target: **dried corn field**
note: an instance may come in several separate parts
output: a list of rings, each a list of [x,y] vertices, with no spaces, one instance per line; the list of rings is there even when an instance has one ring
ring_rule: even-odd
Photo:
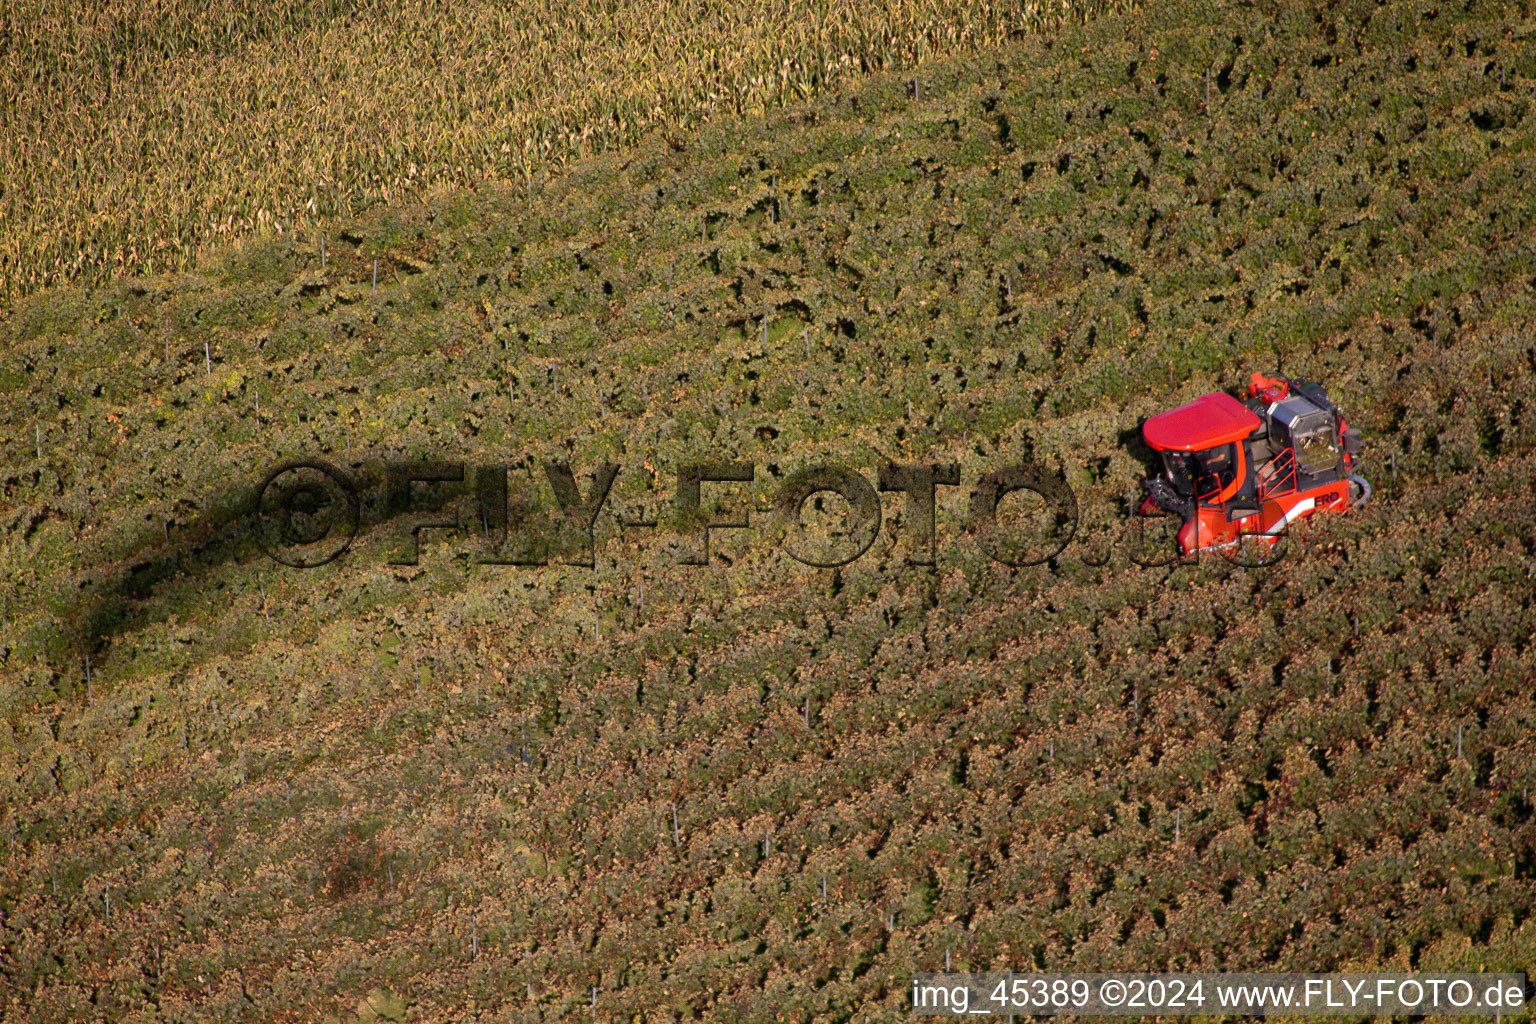
[[[1115,4],[1104,0],[1062,0],[1014,5],[978,0],[919,0],[879,5],[833,0],[782,0],[773,4],[662,0],[601,3],[581,1],[450,4],[420,0],[266,4],[249,0],[60,3],[56,0],[18,0],[0,14],[0,303],[62,278],[185,268],[199,245],[253,232],[281,231],[438,188],[495,180],[530,182],[582,154],[635,142],[651,132],[677,135],[710,115],[747,113],[805,98],[852,75],[967,51]]]

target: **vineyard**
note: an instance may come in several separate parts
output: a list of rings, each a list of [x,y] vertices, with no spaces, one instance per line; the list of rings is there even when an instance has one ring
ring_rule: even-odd
[[[1427,1],[1222,5],[1170,0],[951,55],[847,77],[823,95],[675,128],[631,118],[600,146],[516,175],[229,240],[178,271],[46,287],[16,301],[0,332],[0,1018],[34,1021],[888,1020],[908,1013],[910,974],[929,970],[1535,970],[1536,596],[1536,14],[1517,4]],[[1238,391],[1254,369],[1323,381],[1364,436],[1371,504],[1298,530],[1279,565],[1246,571],[1219,557],[1157,565],[1123,513],[1147,465],[1140,420],[1210,390]],[[769,524],[783,482],[812,466],[844,466],[873,484],[889,462],[957,464],[959,483],[940,487],[932,544],[902,494],[881,494],[882,525],[867,553],[837,569],[803,565]],[[314,569],[288,568],[263,554],[251,499],[267,471],[288,459],[326,459],[360,482],[361,526],[346,553]],[[1063,474],[1081,510],[1071,542],[1042,564],[1013,568],[989,555],[967,509],[983,474],[1028,461]],[[590,538],[565,530],[539,565],[487,564],[500,532],[475,512],[477,469],[504,466],[512,508],[556,517],[563,493],[547,465],[568,465],[580,499],[618,466]],[[388,506],[386,464],[460,463],[466,485],[418,484],[409,514]],[[846,550],[846,508],[830,497],[806,505],[810,542]],[[750,464],[752,480],[703,482],[697,515],[678,511],[689,465]],[[1017,535],[1045,529],[1036,509],[1012,498],[998,518]],[[214,60],[220,34],[199,21],[196,60]],[[413,525],[427,520],[416,562],[397,556]],[[280,156],[260,166],[276,182],[301,164]]]

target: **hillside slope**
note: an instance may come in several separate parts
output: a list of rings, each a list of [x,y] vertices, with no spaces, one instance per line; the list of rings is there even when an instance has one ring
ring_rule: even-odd
[[[1536,430],[1535,20],[1514,5],[1406,2],[1222,7],[1176,1],[920,72],[872,80],[835,99],[591,160],[532,188],[451,193],[417,209],[376,212],[330,237],[244,244],[184,274],[32,296],[1,327],[0,774],[0,1000],[22,1020],[303,1020],[406,1013],[406,1019],[884,1020],[903,1012],[912,970],[955,969],[1533,969],[1536,832],[1532,823]],[[1141,416],[1275,368],[1323,381],[1366,437],[1372,504],[1309,529],[1278,567],[1137,566],[1120,511],[1143,466],[1135,438]],[[380,503],[383,463],[398,458],[509,466],[513,484],[552,508],[544,463],[567,462],[585,495],[601,462],[620,466],[586,566],[482,565],[489,528],[425,532],[419,565],[389,565],[403,523]],[[912,567],[913,522],[893,493],[873,548],[837,571],[796,563],[765,526],[767,505],[789,473],[819,463],[875,475],[886,460],[959,462],[962,486],[941,489],[935,568]],[[297,458],[331,460],[363,481],[362,527],[349,551],[317,569],[289,569],[262,555],[247,504],[270,467]],[[969,493],[984,472],[1029,459],[1064,470],[1083,510],[1076,537],[1051,563],[1009,569],[964,529]],[[680,466],[751,462],[754,481],[703,485],[716,519],[753,507],[752,529],[714,531],[709,566],[687,565],[697,525],[672,514]],[[553,554],[583,560],[579,531]]]

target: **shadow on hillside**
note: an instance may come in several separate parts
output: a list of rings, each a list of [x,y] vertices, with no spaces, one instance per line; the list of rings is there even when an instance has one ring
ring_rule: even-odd
[[[1147,444],[1142,433],[1142,426],[1139,422],[1137,427],[1120,431],[1117,436],[1121,447],[1146,468],[1146,476],[1151,477],[1162,471],[1162,464],[1155,452]]]
[[[263,613],[283,575],[321,571],[333,561],[366,558],[371,567],[419,565],[424,529],[433,544],[443,530],[473,549],[469,557],[477,565],[593,565],[593,503],[626,525],[638,525],[607,501],[614,475],[597,466],[578,483],[567,466],[546,465],[543,481],[531,476],[508,488],[506,466],[478,467],[432,457],[415,461],[359,461],[344,468],[319,460],[295,460],[272,466],[263,477],[244,480],[212,498],[196,521],[179,525],[157,523],[140,526],[122,560],[82,581],[80,597],[50,647],[63,695],[84,684],[84,672],[72,672],[89,658],[98,667],[110,662],[115,640],[175,618],[195,622],[206,605],[252,599]],[[698,510],[681,512],[670,504],[658,509],[657,535],[678,539],[703,523]],[[1120,444],[1153,475],[1161,468],[1138,428],[1119,432]],[[232,564],[254,566],[261,574],[230,581],[221,570]],[[488,484],[481,474],[488,471],[500,484]]]
[[[213,497],[197,520],[184,524],[158,523],[140,528],[129,545],[129,553],[103,572],[87,573],[80,586],[81,597],[63,619],[49,654],[62,681],[76,678],[68,663],[83,667],[87,657],[98,667],[110,661],[114,640],[175,616],[191,617],[199,606],[254,593],[264,611],[271,587],[259,578],[232,590],[219,578],[222,567],[251,563],[266,571],[305,573],[368,550],[383,564],[408,567],[419,563],[421,530],[449,530],[475,541],[477,563],[496,565],[590,564],[592,532],[558,512],[559,505],[492,488],[488,506],[473,467],[463,467],[459,480],[441,472],[448,459],[412,463],[404,499],[392,488],[388,463],[356,463],[344,469],[317,459],[275,464],[263,478],[244,481]],[[580,494],[592,495],[592,481],[583,481]],[[519,522],[532,525],[520,531],[508,524]]]

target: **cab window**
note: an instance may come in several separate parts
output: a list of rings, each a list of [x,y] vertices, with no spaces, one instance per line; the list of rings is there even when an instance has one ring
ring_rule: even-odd
[[[1188,453],[1166,450],[1163,454],[1168,479],[1178,494],[1189,497],[1194,494],[1194,482],[1200,470],[1194,456]]]
[[[1209,478],[1213,478],[1216,489],[1223,489],[1231,485],[1236,475],[1237,460],[1234,445],[1230,444],[1202,452],[1199,457],[1203,471]]]

